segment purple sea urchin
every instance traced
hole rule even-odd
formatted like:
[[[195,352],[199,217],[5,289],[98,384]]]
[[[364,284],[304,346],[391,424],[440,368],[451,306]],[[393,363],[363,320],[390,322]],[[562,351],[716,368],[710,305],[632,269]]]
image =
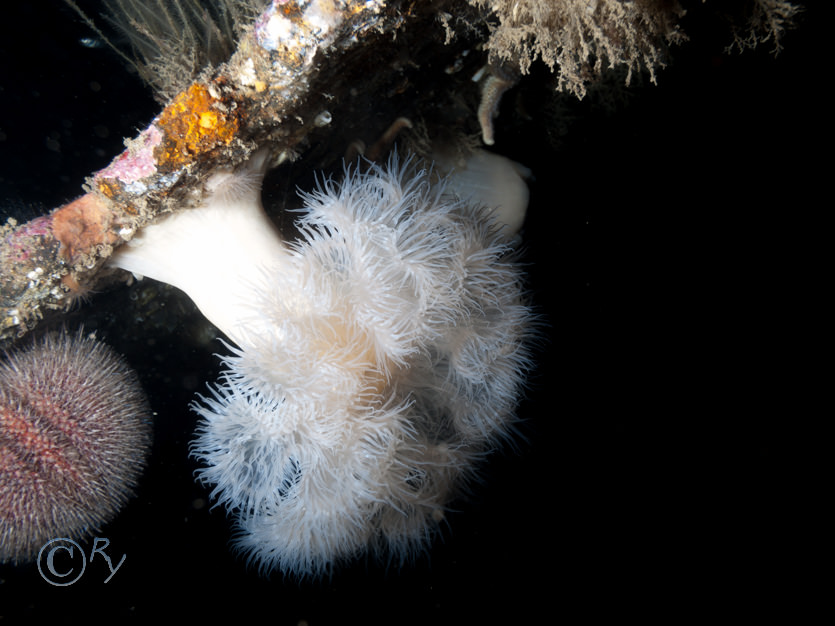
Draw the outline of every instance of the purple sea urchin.
[[[104,344],[89,338],[61,334],[48,336],[26,349],[9,354],[0,364],[0,562],[24,562],[34,557],[45,542],[55,537],[84,538],[110,520],[131,495],[144,465],[151,439],[150,412],[136,375],[119,356]]]

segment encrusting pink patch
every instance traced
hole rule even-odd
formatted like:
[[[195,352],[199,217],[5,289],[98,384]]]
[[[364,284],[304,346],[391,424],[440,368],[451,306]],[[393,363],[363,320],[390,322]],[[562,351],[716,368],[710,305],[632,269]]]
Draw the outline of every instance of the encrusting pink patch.
[[[154,156],[154,149],[162,142],[162,133],[152,124],[135,139],[123,153],[118,156],[109,166],[96,173],[95,178],[114,178],[125,184],[129,184],[153,174],[156,170],[156,160]]]

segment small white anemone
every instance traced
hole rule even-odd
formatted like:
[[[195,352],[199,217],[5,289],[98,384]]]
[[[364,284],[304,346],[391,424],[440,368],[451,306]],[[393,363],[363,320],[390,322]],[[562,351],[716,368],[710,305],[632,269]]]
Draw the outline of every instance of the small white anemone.
[[[438,170],[446,177],[446,186],[464,202],[493,209],[495,221],[504,225],[505,236],[514,236],[522,227],[529,202],[530,192],[526,181],[532,177],[531,169],[504,156],[482,149],[475,149],[465,158],[455,159],[450,151],[442,146],[433,150],[432,157]]]
[[[234,194],[215,192],[203,206],[178,213],[149,228],[112,258],[114,265],[175,284],[185,290],[208,317],[235,342],[221,382],[193,406],[203,418],[191,451],[206,464],[199,477],[214,487],[211,495],[237,519],[236,545],[267,572],[276,569],[298,577],[327,575],[336,564],[368,550],[401,563],[425,548],[452,496],[473,473],[476,462],[512,430],[515,407],[530,360],[531,311],[524,301],[521,275],[506,238],[488,210],[461,202],[427,172],[392,160],[386,169],[372,165],[368,173],[348,172],[342,182],[326,181],[304,197],[306,208],[298,222],[300,238],[284,243],[262,210],[257,183],[221,185]],[[265,156],[259,153],[237,176],[263,175]]]

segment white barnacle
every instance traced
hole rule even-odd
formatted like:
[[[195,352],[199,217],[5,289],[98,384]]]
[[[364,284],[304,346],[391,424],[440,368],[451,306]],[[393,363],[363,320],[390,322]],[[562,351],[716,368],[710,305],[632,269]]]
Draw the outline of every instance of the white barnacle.
[[[259,42],[266,50],[277,50],[282,45],[288,45],[294,31],[294,24],[291,20],[278,13],[271,7],[272,11],[267,20],[256,29]]]
[[[258,77],[255,68],[254,60],[250,56],[241,66],[241,70],[238,76],[240,84],[247,86],[255,86],[258,80]]]
[[[332,121],[332,116],[329,110],[324,110],[317,115],[314,120],[314,125],[318,127],[324,127],[329,125]]]

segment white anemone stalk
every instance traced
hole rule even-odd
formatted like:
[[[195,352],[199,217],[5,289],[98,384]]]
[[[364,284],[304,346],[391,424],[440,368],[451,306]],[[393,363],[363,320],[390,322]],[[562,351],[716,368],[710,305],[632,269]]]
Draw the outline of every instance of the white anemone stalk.
[[[462,203],[408,162],[347,173],[343,182],[326,181],[305,197],[305,208],[297,223],[300,238],[284,242],[263,211],[259,191],[267,154],[261,152],[238,172],[218,174],[209,182],[214,191],[203,206],[178,213],[148,228],[113,256],[114,265],[179,286],[233,342],[221,381],[193,406],[203,418],[191,451],[205,464],[199,475],[237,522],[236,546],[267,571],[277,569],[297,577],[328,575],[335,565],[369,550],[401,563],[425,548],[449,502],[485,454],[512,431],[515,407],[530,361],[531,312],[524,299],[521,274],[506,238],[487,210]]]

